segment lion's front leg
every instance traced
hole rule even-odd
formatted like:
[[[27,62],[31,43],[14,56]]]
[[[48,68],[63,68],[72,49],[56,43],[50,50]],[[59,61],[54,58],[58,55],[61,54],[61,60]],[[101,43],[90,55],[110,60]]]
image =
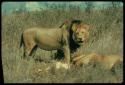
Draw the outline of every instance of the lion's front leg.
[[[70,62],[70,50],[68,45],[63,47],[64,55],[64,62],[68,64],[69,66]]]
[[[70,54],[69,41],[69,34],[68,34],[67,30],[63,30],[63,35],[62,39],[63,41],[62,42],[64,55],[64,62],[66,66],[64,67],[70,68]]]
[[[70,68],[70,51],[69,47],[65,45],[64,47],[63,45],[64,58],[63,62],[56,62],[56,67],[57,69],[61,68],[68,69]]]

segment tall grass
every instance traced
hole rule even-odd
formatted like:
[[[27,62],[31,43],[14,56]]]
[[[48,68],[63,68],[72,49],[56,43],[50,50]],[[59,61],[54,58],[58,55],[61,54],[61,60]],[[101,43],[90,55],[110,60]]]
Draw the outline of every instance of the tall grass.
[[[71,68],[71,69],[67,71],[61,70],[57,70],[53,68],[47,72],[44,69],[47,67],[52,65],[51,63],[37,62],[36,63],[32,57],[30,61],[22,60],[21,58],[22,54],[22,50],[19,47],[20,40],[22,31],[30,27],[36,26],[43,27],[59,27],[65,20],[80,19],[84,21],[82,22],[89,24],[90,26],[90,36],[88,41],[84,46],[79,49],[79,51],[85,53],[89,53],[94,52],[102,54],[115,54],[124,56],[123,55],[123,11],[120,7],[119,9],[115,10],[114,9],[96,10],[91,11],[91,13],[85,13],[87,12],[81,10],[78,14],[76,10],[72,10],[68,11],[62,10],[48,10],[37,12],[39,11],[33,12],[18,13],[14,13],[11,15],[3,15],[2,18],[2,61],[4,77],[4,82],[7,83],[19,83],[17,82],[24,83],[75,83],[79,82],[84,83],[97,83],[102,82],[100,83],[122,82],[123,80],[123,68],[121,65],[117,67],[116,72],[114,73],[110,71],[107,71],[100,67],[93,68],[92,64],[87,66],[88,67],[76,68]],[[50,57],[56,52],[52,53],[48,51],[40,50],[42,49],[37,49],[36,56],[42,59],[50,60],[54,59]],[[43,71],[38,72],[38,69],[40,69]]]

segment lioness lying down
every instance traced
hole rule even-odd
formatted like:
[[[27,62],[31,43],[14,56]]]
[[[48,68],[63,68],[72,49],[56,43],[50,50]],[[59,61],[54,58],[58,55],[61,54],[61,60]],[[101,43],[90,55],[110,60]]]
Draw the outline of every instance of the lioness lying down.
[[[41,28],[35,27],[26,29],[22,34],[20,47],[21,47],[23,43],[24,45],[24,57],[32,55],[33,51],[35,51],[35,48],[40,47],[42,49],[51,51],[52,50],[60,50],[64,52],[64,62],[66,63],[70,63],[70,51],[75,50],[81,45],[85,42],[88,37],[88,30],[89,26],[85,24],[81,23],[83,22],[79,20],[74,20],[70,23],[63,23],[62,28],[63,29],[59,28]],[[64,29],[64,24],[65,26],[67,29]]]
[[[123,62],[123,57],[116,55],[112,55],[104,56],[94,53],[87,55],[82,54],[84,55],[74,56],[74,57],[72,61],[76,66],[85,65],[89,64],[91,62],[99,62],[104,68],[105,69],[109,69],[110,70],[117,64],[121,62]]]

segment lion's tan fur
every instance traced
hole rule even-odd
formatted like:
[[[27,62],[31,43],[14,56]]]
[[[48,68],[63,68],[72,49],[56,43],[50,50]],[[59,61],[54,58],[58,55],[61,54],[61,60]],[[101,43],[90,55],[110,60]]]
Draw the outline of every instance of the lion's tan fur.
[[[61,41],[63,35],[67,36],[66,35],[66,30],[64,33],[62,29],[58,29],[56,28],[52,29],[40,28],[31,28],[26,30],[25,30],[23,34],[24,43],[27,49],[28,47],[29,49],[33,48],[33,46],[37,44],[37,45],[43,49],[48,50],[52,50],[56,49],[61,48],[61,45],[57,42]]]
[[[41,49],[48,50],[57,50],[59,49],[64,50],[65,58],[66,61],[67,59],[67,63],[70,59],[70,53],[69,49],[70,51],[68,44],[68,40],[69,32],[68,34],[67,30],[63,29],[53,28],[40,28],[34,27],[36,28],[30,28],[25,30],[22,35],[23,35],[22,38],[23,36],[24,51],[24,56],[28,56],[32,54],[32,52],[36,45],[37,46],[41,48]]]

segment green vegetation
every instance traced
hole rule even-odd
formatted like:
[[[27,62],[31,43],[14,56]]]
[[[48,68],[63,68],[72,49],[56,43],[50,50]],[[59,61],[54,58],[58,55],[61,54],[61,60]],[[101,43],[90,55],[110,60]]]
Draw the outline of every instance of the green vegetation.
[[[77,19],[81,19],[85,23],[89,24],[90,26],[90,37],[88,41],[85,46],[81,47],[78,51],[85,53],[89,53],[94,52],[102,54],[115,54],[123,56],[123,8],[111,8],[107,9],[101,10],[96,10],[84,11],[76,9],[67,11],[63,10],[47,10],[39,12],[38,11],[34,12],[30,12],[20,13],[16,12],[11,15],[2,16],[2,61],[4,77],[4,82],[7,83],[114,83],[123,82],[123,66],[121,65],[116,66],[115,71],[115,72],[105,70],[101,67],[98,64],[95,68],[91,64],[85,67],[77,68],[70,68],[72,69],[66,71],[64,70],[57,70],[53,68],[48,71],[50,72],[45,72],[45,68],[52,65],[51,63],[47,63],[35,61],[31,57],[31,59],[32,60],[28,61],[21,59],[22,53],[22,49],[23,48],[19,49],[21,34],[25,28],[26,29],[29,27],[37,26],[46,27],[58,27],[66,20]],[[34,57],[39,58],[45,60],[51,61],[52,60],[54,61],[53,57],[55,52],[50,53],[52,52],[41,50],[42,49],[37,49],[36,56]],[[38,69],[40,69],[43,71],[38,71]]]

